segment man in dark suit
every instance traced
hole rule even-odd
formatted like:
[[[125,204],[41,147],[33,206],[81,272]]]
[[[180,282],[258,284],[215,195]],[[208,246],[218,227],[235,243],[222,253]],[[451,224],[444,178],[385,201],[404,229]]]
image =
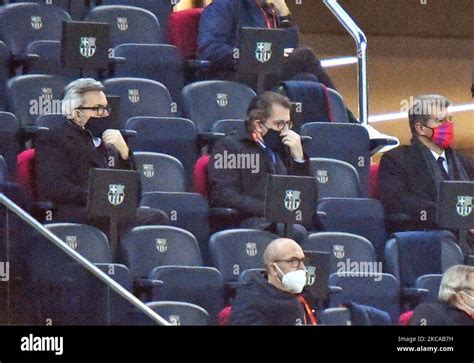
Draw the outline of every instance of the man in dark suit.
[[[391,230],[412,229],[437,229],[436,220],[437,196],[440,183],[444,180],[456,180],[461,181],[474,180],[474,162],[451,148],[454,136],[454,123],[453,118],[448,109],[450,102],[445,97],[437,95],[422,95],[413,100],[409,110],[409,123],[413,137],[409,146],[401,146],[385,154],[381,159],[379,177],[381,199],[387,215],[404,214],[410,217],[408,221],[391,225]]]
[[[89,169],[94,168],[100,168],[135,169],[133,155],[119,130],[107,129],[105,120],[111,111],[104,93],[104,86],[99,82],[93,79],[79,79],[69,84],[64,90],[63,109],[66,118],[61,128],[49,130],[40,134],[36,142],[36,176],[37,190],[39,199],[53,202],[55,206],[53,217],[53,222],[70,222],[92,224],[107,231],[107,222],[100,218],[93,218],[87,213],[86,208],[89,178]],[[160,224],[166,221],[166,216],[163,212],[155,210],[145,210],[140,207],[137,211],[137,219],[132,223],[147,224]]]
[[[218,207],[234,208],[239,211],[243,219],[250,218],[254,221],[262,220],[264,209],[266,178],[268,174],[275,174],[307,176],[311,175],[308,157],[304,155],[300,137],[297,133],[292,130],[292,122],[290,116],[290,102],[286,97],[271,92],[267,92],[254,98],[249,107],[246,120],[246,130],[224,137],[214,147],[209,164],[209,196],[211,206]],[[248,219],[249,224],[243,223],[248,227],[255,227]]]

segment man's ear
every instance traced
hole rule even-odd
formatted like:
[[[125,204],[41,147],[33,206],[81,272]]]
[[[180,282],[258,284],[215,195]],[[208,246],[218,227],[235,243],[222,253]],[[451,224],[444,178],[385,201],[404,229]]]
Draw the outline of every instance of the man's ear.
[[[264,128],[263,128],[260,120],[254,120],[253,123],[253,129],[259,133],[262,133],[264,130]]]
[[[427,136],[426,134],[424,125],[418,122],[418,123],[415,124],[415,129],[418,135]]]

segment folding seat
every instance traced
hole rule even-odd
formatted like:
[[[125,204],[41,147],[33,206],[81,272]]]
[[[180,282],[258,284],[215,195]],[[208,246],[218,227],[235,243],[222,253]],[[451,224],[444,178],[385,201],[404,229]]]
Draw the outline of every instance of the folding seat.
[[[227,81],[203,81],[190,84],[185,87],[182,92],[183,113],[196,124],[197,129],[201,132],[208,132],[217,121],[225,119],[245,119],[248,107],[251,101],[256,95],[252,89],[245,85],[239,83]]]
[[[122,264],[112,263],[95,263],[94,265],[123,287],[130,292],[133,292],[133,282],[131,273],[127,266]]]
[[[162,32],[158,20],[154,14],[147,10],[130,6],[112,5],[110,6],[100,6],[92,8],[85,18],[85,21],[109,23],[111,32],[110,39],[112,48],[124,43],[149,44],[162,44]]]
[[[108,237],[103,232],[96,228],[88,225],[69,223],[56,223],[44,225],[46,228],[63,240],[66,244],[91,262],[96,263],[111,263],[112,259],[109,247]]]
[[[223,120],[219,120],[212,126],[211,131],[217,133],[230,134],[236,132],[240,132],[245,130],[245,121],[240,119],[227,119]]]
[[[320,325],[346,326],[352,325],[351,319],[351,315],[349,309],[345,307],[339,307],[337,308],[329,308],[324,310],[320,312],[318,316]]]
[[[149,192],[186,192],[186,176],[184,168],[180,161],[174,157],[164,154],[148,152],[134,152],[134,159],[140,176],[142,193]]]
[[[206,310],[197,305],[183,302],[174,302],[161,301],[157,302],[146,303],[150,308],[173,325],[182,326],[205,326],[210,325],[210,317]]]
[[[120,115],[123,126],[131,117],[140,117],[144,116],[157,117],[170,117],[174,116],[173,109],[173,102],[169,93],[164,85],[155,81],[142,78],[123,77],[125,78],[114,78],[106,80],[104,84],[107,94],[120,97]]]
[[[311,140],[304,143],[303,148],[309,157],[320,157],[336,159],[350,163],[357,170],[360,179],[362,196],[366,197],[368,195],[370,156],[370,141],[368,131],[362,126],[357,124],[314,122],[303,124],[301,131],[301,135],[311,137]]]
[[[58,76],[44,75],[22,75],[10,79],[7,84],[7,93],[9,104],[9,108],[16,116],[21,126],[23,127],[35,125],[36,119],[40,114],[55,113],[60,113],[60,102],[64,88],[69,83],[67,79]]]
[[[399,296],[400,285],[399,281],[391,274],[383,273],[372,274],[348,271],[330,274],[329,285],[342,288],[341,292],[330,295],[330,307],[338,307],[345,303],[352,302],[365,305],[372,306],[389,313],[393,323],[397,322],[400,312],[400,294]]]
[[[9,77],[9,65],[10,53],[7,47],[3,41],[0,41],[0,111],[5,110],[7,105],[7,101],[5,96],[6,92],[6,84]]]
[[[374,199],[356,198],[326,198],[319,202],[317,208],[318,219],[324,230],[330,232],[341,232],[350,233],[364,237],[371,242],[374,247],[378,261],[382,261],[384,254],[384,249],[388,236],[385,228],[384,211],[383,207],[379,201]]]
[[[17,4],[8,4],[2,7],[0,14],[0,39],[2,39],[10,50],[12,55],[18,57],[24,55],[29,43],[40,40],[61,40],[62,26],[63,21],[71,21],[71,18],[65,10],[59,7],[32,3],[19,3]]]
[[[149,275],[149,279],[162,281],[163,285],[159,288],[157,301],[177,301],[189,303],[197,305],[205,309],[209,314],[211,320],[211,324],[216,324],[218,315],[224,306],[223,291],[223,280],[221,275],[217,269],[208,267],[163,266],[155,268]]]
[[[351,262],[360,263],[368,263],[372,264],[377,263],[374,247],[368,240],[360,236],[347,233],[335,232],[319,232],[308,235],[302,246],[304,250],[324,252],[328,252],[331,254],[330,265],[330,273],[350,269]],[[382,272],[381,267],[379,272]]]
[[[190,233],[182,229],[169,226],[141,226],[134,228],[121,239],[121,254],[123,261],[130,269],[134,278],[146,278],[155,267],[172,265],[181,266],[202,266],[202,261],[200,251],[196,238]]]
[[[0,112],[0,155],[4,155],[3,156],[8,167],[8,172],[12,177],[15,171],[16,165],[16,160],[17,156],[20,151],[19,130],[19,126],[18,122],[15,117],[12,113],[4,112]]]
[[[202,195],[195,193],[178,193],[155,192],[142,194],[141,206],[148,206],[152,208],[160,209],[167,213],[170,219],[171,226],[183,229],[193,234],[197,239],[201,253],[205,265],[208,259],[208,249],[207,244],[209,236],[209,209],[207,200]]]
[[[361,196],[359,177],[355,168],[350,164],[339,160],[324,158],[310,158],[310,164],[311,170],[316,179],[318,190],[318,200],[330,197],[353,198],[357,198]]]
[[[218,269],[221,273],[225,283],[236,283],[239,279],[239,275],[245,270],[265,267],[263,261],[263,252],[270,242],[279,237],[269,232],[259,230],[243,229],[234,229],[232,230],[225,230],[212,234],[209,241],[209,247],[212,265]]]
[[[115,66],[114,76],[119,77],[138,77],[150,79],[161,83],[168,89],[173,100],[179,104],[181,91],[184,85],[185,71],[185,66],[183,58],[176,47],[169,45],[147,44],[121,44],[115,48],[114,56],[124,58],[124,61],[117,63]]]
[[[126,129],[136,131],[137,135],[129,140],[129,145],[134,152],[140,151],[161,153],[170,155],[176,158],[183,164],[187,177],[187,185],[191,186],[191,179],[192,171],[197,159],[197,132],[194,123],[190,120],[181,118],[151,117],[135,117],[128,120],[125,126]]]
[[[426,290],[421,297],[420,303],[431,303],[439,301],[438,296],[442,278],[443,274],[426,274],[428,275],[423,275],[417,278],[414,285],[415,289]]]

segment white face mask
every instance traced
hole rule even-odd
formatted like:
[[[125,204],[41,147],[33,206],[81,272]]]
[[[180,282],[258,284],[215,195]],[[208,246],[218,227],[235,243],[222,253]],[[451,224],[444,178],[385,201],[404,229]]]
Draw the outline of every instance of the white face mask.
[[[470,305],[465,302],[463,304],[471,310],[471,313],[474,313],[474,307]],[[461,291],[461,295],[462,294],[469,297],[472,300],[474,300],[474,297],[470,296],[470,295],[463,291]]]
[[[298,270],[289,272],[284,274],[278,266],[278,265],[274,264],[279,271],[283,276],[281,279],[282,284],[287,291],[294,293],[301,293],[306,284],[307,279],[305,270]]]

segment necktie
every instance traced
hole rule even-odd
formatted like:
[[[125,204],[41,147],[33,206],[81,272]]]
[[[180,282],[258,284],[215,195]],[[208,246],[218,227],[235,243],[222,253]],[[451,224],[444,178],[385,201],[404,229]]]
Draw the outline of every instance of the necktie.
[[[445,160],[446,159],[442,157],[438,157],[437,162],[439,168],[441,172],[442,177],[446,180],[449,180],[449,176],[445,169],[443,164]]]

